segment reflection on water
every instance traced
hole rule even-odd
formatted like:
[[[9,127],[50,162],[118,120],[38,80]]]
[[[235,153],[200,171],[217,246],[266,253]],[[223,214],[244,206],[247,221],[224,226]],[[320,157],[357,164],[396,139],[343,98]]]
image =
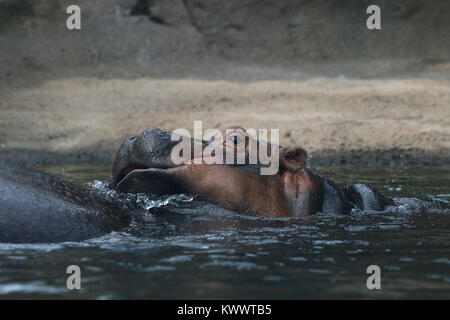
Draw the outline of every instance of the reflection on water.
[[[400,198],[412,196],[450,202],[449,168],[412,168],[408,169],[344,167],[322,168],[315,170],[339,183],[354,182],[370,183],[384,193],[398,198],[403,208],[380,213],[367,212],[344,216],[316,216],[299,219],[287,219],[259,218],[240,216],[187,195],[153,198],[140,195],[119,195],[108,189],[106,183],[94,180],[104,180],[110,177],[110,166],[81,164],[75,165],[46,165],[39,168],[68,180],[96,189],[105,195],[139,203],[144,208],[160,208],[133,223],[128,232],[108,234],[102,237],[78,243],[18,245],[0,244],[0,298],[13,297],[94,298],[100,299],[121,298],[402,298],[450,298],[450,212],[443,210],[419,211],[419,207]],[[72,264],[80,265],[82,272],[82,291],[66,290],[66,267]],[[366,267],[373,264],[380,265],[382,290],[369,291],[366,286]]]

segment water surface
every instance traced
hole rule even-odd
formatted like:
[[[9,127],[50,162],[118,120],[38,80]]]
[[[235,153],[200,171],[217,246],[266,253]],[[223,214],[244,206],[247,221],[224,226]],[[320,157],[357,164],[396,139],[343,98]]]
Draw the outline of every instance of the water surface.
[[[436,209],[426,210],[410,202],[401,200],[402,205],[382,213],[356,212],[350,216],[316,216],[299,219],[268,219],[240,216],[187,195],[155,198],[119,195],[110,191],[104,181],[110,177],[110,166],[89,164],[41,165],[39,169],[114,197],[124,197],[146,208],[170,208],[170,213],[163,211],[146,215],[135,232],[112,233],[99,238],[77,243],[20,245],[0,244],[0,298],[87,298],[100,299],[123,298],[186,298],[252,299],[373,298],[450,298],[450,214],[448,210]],[[339,183],[369,182],[385,194],[395,197],[418,197],[450,202],[450,167],[396,168],[325,167],[313,170]],[[70,291],[66,287],[66,267],[73,264],[79,265],[82,273],[82,289]],[[381,269],[381,290],[368,290],[366,268],[370,265],[378,265]]]

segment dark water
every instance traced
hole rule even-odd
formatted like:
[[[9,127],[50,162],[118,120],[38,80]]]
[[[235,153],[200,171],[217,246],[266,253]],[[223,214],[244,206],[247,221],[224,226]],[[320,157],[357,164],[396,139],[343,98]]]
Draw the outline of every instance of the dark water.
[[[169,207],[172,213],[161,213],[146,216],[134,233],[115,233],[80,243],[21,245],[0,244],[0,298],[92,298],[99,299],[122,298],[244,298],[255,299],[370,298],[450,298],[450,211],[439,209],[423,209],[413,201],[398,199],[398,206],[382,213],[356,212],[350,216],[317,216],[300,219],[264,219],[239,216],[213,205],[203,203],[189,196],[164,197],[157,199],[140,196],[128,198],[145,207]],[[372,184],[384,193],[396,197],[419,197],[450,202],[450,168],[411,168],[407,169],[335,167],[314,170],[337,182],[360,182]],[[69,180],[95,188],[109,196],[114,196],[101,181],[110,177],[110,166],[80,164],[43,166],[38,168]],[[74,264],[80,266],[82,274],[82,289],[70,291],[66,287],[66,267]],[[381,290],[368,290],[366,268],[370,265],[378,265],[381,270]]]

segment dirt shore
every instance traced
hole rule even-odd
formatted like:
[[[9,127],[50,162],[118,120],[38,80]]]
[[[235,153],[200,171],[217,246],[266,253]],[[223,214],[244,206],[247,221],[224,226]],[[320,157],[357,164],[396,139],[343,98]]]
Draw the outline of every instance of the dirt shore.
[[[203,128],[221,128],[231,125],[240,125],[246,128],[279,128],[281,145],[299,145],[305,147],[313,157],[313,163],[336,164],[340,163],[375,164],[448,164],[450,157],[450,81],[424,79],[402,80],[355,80],[318,78],[302,81],[268,81],[240,82],[195,80],[119,79],[68,78],[51,81],[10,91],[0,101],[0,142],[3,158],[41,158],[45,155],[64,155],[83,154],[95,158],[110,159],[127,136],[139,134],[144,128],[155,127],[169,130],[185,128],[193,132],[193,121],[203,120]]]

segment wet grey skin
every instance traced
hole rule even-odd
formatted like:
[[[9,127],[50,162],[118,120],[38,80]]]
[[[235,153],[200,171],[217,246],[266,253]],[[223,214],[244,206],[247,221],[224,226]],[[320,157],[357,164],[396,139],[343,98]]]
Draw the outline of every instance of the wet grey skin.
[[[171,133],[154,128],[146,129],[140,136],[132,136],[125,140],[117,152],[113,166],[112,186],[116,186],[119,181],[125,176],[128,171],[130,172],[135,169],[146,168],[150,167],[163,169],[175,166],[170,159],[170,152],[177,143],[177,141],[171,141]]]
[[[19,166],[0,162],[0,243],[49,243],[69,241],[80,241],[100,236],[111,232],[124,230],[129,226],[134,209],[125,208],[123,203],[113,200],[105,200],[100,194],[40,172]]]

